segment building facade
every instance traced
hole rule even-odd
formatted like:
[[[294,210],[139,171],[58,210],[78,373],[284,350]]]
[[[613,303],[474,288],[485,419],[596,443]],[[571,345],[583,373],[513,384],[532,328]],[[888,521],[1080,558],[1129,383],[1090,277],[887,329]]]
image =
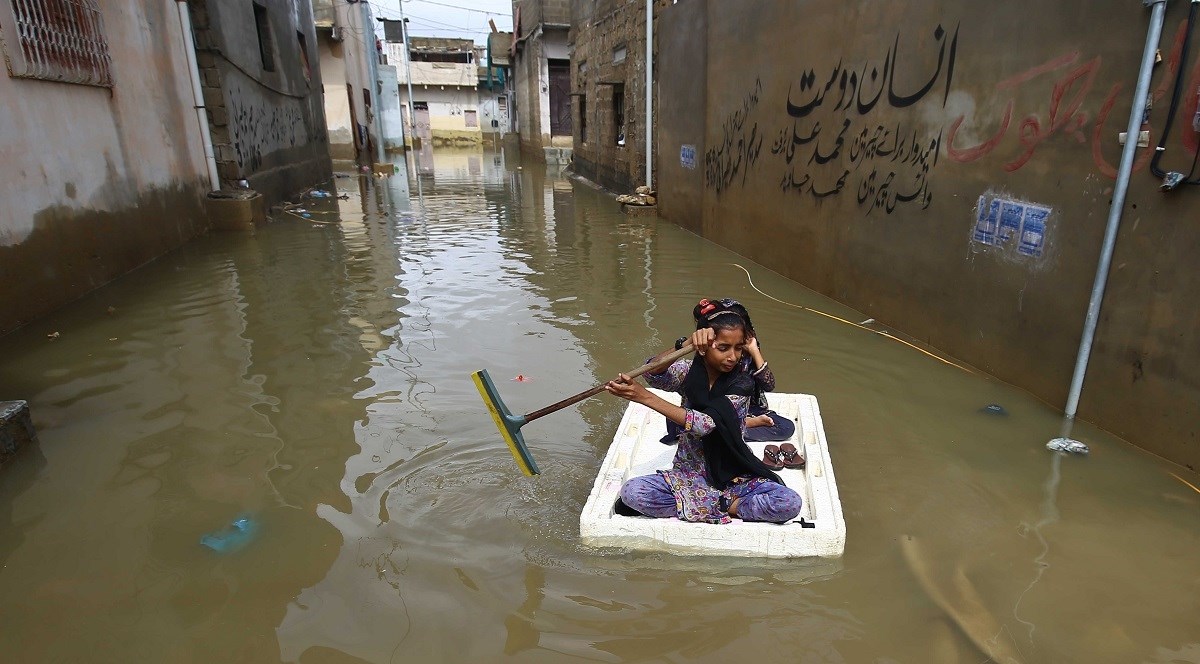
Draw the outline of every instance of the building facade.
[[[645,152],[647,125],[645,109],[646,89],[646,2],[642,0],[572,0],[570,40],[572,59],[571,77],[573,129],[573,171],[608,188],[620,191],[630,191],[647,181]],[[672,4],[671,0],[655,0],[655,15]]]
[[[292,193],[331,178],[327,136],[322,105],[322,82],[319,71],[314,67],[316,39],[309,0],[287,0],[280,2],[229,0],[188,0],[195,35],[196,53],[218,170],[223,187],[231,187],[244,180],[264,196],[267,206],[283,201]]]
[[[377,147],[383,139],[379,135],[380,123],[376,122],[376,114],[380,112],[379,86],[373,68],[379,64],[380,57],[369,3],[344,0],[311,0],[318,41],[319,65],[324,82],[324,109],[329,139],[329,151],[336,168],[348,169],[373,163],[378,155]]]
[[[0,201],[0,334],[11,331],[170,250],[207,229],[206,193],[244,179],[272,202],[330,176],[321,108],[319,78],[305,79],[300,53],[303,40],[313,40],[308,0],[264,4],[217,1],[127,3],[114,0],[44,1],[39,12],[29,11],[29,3],[0,2],[0,43],[7,61],[0,75]],[[263,67],[269,54],[274,71]]]
[[[516,124],[522,150],[544,154],[549,162],[564,163],[568,160],[572,146],[571,57],[568,40],[572,8],[567,0],[513,0],[514,40],[510,53],[515,93]]]
[[[474,42],[468,39],[410,37],[407,52],[409,59],[408,71],[412,74],[413,106],[415,118],[413,133],[414,137],[437,146],[476,146],[481,144],[483,139],[480,116],[478,86],[479,72]],[[409,107],[406,72],[401,68],[398,73],[401,102],[406,118]]]

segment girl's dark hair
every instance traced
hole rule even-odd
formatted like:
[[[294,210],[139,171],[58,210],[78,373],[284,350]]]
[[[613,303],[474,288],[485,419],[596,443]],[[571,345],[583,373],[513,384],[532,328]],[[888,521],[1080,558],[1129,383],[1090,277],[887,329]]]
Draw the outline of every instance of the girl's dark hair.
[[[711,313],[697,322],[697,329],[707,328],[711,328],[715,331],[724,329],[748,331],[748,327],[745,320],[738,314],[731,310],[724,310]]]
[[[696,323],[696,329],[710,327],[714,329],[742,329],[749,335],[753,335],[754,330],[747,311],[744,306],[735,300],[727,299],[706,299],[700,301],[693,310],[693,317]]]

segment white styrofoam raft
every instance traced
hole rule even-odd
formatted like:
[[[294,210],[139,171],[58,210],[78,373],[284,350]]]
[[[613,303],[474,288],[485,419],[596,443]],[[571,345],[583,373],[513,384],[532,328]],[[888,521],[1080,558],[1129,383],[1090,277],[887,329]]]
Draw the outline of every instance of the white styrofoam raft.
[[[785,484],[802,495],[803,508],[795,521],[785,524],[748,523],[737,519],[725,525],[684,522],[675,518],[628,517],[615,514],[614,507],[624,481],[670,467],[677,447],[659,442],[666,433],[665,418],[645,406],[631,402],[626,411],[580,517],[580,540],[587,546],[657,551],[683,555],[708,555],[776,558],[819,557],[834,558],[842,556],[845,543],[845,524],[827,442],[816,399],[812,395],[771,393],[768,397],[772,409],[797,423],[797,431],[789,441],[804,453],[808,462],[804,470],[783,470],[778,473]],[[679,394],[651,390],[673,404],[680,403]],[[751,450],[761,458],[766,443],[749,443]],[[813,527],[801,526],[801,519]]]

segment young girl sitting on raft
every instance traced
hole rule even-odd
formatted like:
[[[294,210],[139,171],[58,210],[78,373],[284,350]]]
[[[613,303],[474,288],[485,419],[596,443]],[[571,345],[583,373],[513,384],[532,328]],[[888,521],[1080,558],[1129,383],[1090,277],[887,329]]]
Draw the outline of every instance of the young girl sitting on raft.
[[[650,386],[682,394],[682,406],[672,405],[624,375],[604,386],[609,393],[645,405],[684,428],[671,469],[628,480],[620,491],[622,504],[638,513],[653,517],[674,517],[693,522],[728,523],[734,516],[746,521],[785,523],[799,515],[802,499],[757,458],[743,442],[745,420],[754,389],[754,379],[740,367],[747,340],[747,326],[743,318],[728,307],[718,307],[703,316],[703,326],[691,336],[696,352],[692,359],[682,359],[645,377]]]
[[[750,403],[746,420],[745,440],[756,442],[775,442],[788,440],[795,432],[795,423],[770,409],[765,393],[775,390],[775,380],[773,374],[766,368],[767,362],[762,356],[758,335],[754,328],[747,310],[739,301],[731,299],[712,300],[705,298],[693,310],[693,317],[698,328],[703,326],[703,316],[720,307],[732,310],[744,319],[747,330],[747,346],[742,361],[743,369],[751,374],[755,383],[755,392]],[[770,446],[764,459],[772,470],[783,468],[802,468],[804,464],[803,455],[796,450],[781,456],[778,447]],[[668,419],[667,434],[659,441],[667,444],[675,443],[682,429]],[[676,349],[681,348],[687,337],[681,337],[676,343]]]

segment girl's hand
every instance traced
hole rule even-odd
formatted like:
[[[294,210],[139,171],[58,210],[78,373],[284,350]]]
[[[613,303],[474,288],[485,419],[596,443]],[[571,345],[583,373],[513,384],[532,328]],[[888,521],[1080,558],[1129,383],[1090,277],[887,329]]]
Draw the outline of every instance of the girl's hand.
[[[694,349],[703,355],[710,347],[716,336],[715,331],[711,328],[702,328],[695,331],[691,338],[691,342]]]
[[[611,394],[633,402],[644,403],[646,399],[652,395],[644,386],[622,373],[616,379],[605,384],[605,391]]]
[[[756,337],[752,336],[746,340],[744,347],[747,353],[754,354],[760,352],[760,351]]]
[[[765,361],[761,353],[756,337],[752,336],[745,343],[744,348],[746,355],[752,359],[756,368],[762,366]]]
[[[745,423],[747,428],[753,428],[767,426],[773,426],[774,424],[773,419],[764,414],[764,415],[755,416],[746,418]]]

